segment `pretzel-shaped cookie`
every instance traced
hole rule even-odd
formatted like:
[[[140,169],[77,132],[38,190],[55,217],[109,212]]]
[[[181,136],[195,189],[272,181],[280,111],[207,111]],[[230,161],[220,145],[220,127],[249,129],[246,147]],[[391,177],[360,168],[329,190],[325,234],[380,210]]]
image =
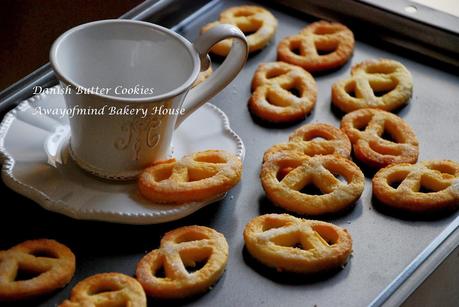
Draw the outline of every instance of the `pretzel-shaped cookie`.
[[[353,66],[350,78],[336,82],[332,88],[332,100],[333,104],[346,113],[363,108],[376,108],[388,111],[396,109],[407,103],[412,94],[413,83],[411,75],[404,65],[396,61],[383,59],[377,60],[368,60]]]
[[[206,32],[212,28],[220,24],[230,24],[237,27],[246,35],[250,53],[264,48],[275,35],[277,28],[277,20],[270,12],[262,7],[245,5],[243,6],[233,7],[221,12],[219,20],[208,24],[201,29],[201,32]],[[220,56],[226,56],[229,52],[231,48],[232,40],[229,38],[218,43],[212,47],[211,52]]]
[[[351,144],[349,139],[345,133],[339,129],[327,124],[321,123],[316,123],[314,124],[307,124],[295,130],[289,137],[288,143],[281,144],[277,144],[268,149],[264,154],[263,161],[267,160],[274,154],[281,152],[290,152],[302,155],[313,156],[320,155],[336,154],[349,159],[351,151]]]
[[[252,219],[246,226],[244,232],[244,239],[247,249],[252,256],[262,263],[279,271],[283,271],[299,273],[313,273],[328,270],[342,266],[347,262],[348,258],[352,251],[352,239],[347,230],[326,222],[297,218],[287,214],[266,214]]]
[[[17,300],[34,298],[54,291],[65,286],[72,279],[75,269],[75,256],[69,248],[57,241],[45,239],[31,240],[23,242],[7,250],[0,251],[0,301],[5,300]],[[31,274],[29,278],[23,279],[19,276],[21,272]]]
[[[418,156],[418,142],[414,133],[410,126],[401,118],[391,113],[376,109],[360,109],[347,114],[342,119],[341,124],[341,128],[348,136],[353,146],[355,156],[361,161],[368,165],[378,168],[384,167],[392,163],[400,163],[404,162],[411,163],[416,163]],[[389,134],[393,141],[382,138],[385,134]]]
[[[306,26],[299,34],[285,38],[278,44],[277,54],[278,60],[295,65],[299,66],[310,72],[316,72],[339,68],[347,62],[352,54],[354,46],[354,37],[352,32],[344,25],[335,22],[319,21]]]
[[[393,164],[378,171],[373,178],[373,194],[383,203],[389,206],[414,212],[418,212],[433,211],[446,208],[457,208],[459,205],[459,163],[449,160],[434,160],[430,161],[423,161],[413,165],[407,163]]]
[[[59,305],[59,307],[73,307],[120,306],[147,307],[146,296],[144,290],[137,280],[124,274],[118,273],[101,273],[89,277],[79,282],[72,290],[70,298]]]
[[[179,161],[173,159],[161,162],[146,169],[140,176],[138,184],[142,195],[154,202],[163,203],[184,203],[198,201],[202,201],[214,198],[221,194],[226,192],[239,182],[242,171],[242,161],[236,156],[222,150],[209,150],[195,153],[185,156]]]
[[[262,184],[268,198],[275,204],[285,209],[299,214],[316,215],[338,212],[354,203],[360,196],[364,187],[364,176],[360,169],[351,161],[336,155],[322,155],[311,157],[289,153],[278,153],[273,155],[263,164],[260,175]],[[312,183],[323,195],[315,195],[301,191]],[[346,183],[341,182],[336,176],[337,175],[344,177]],[[286,175],[285,170],[290,170]]]
[[[313,77],[306,71],[299,67],[280,62],[272,62],[259,65],[254,75],[252,82],[252,90],[254,91],[249,101],[249,107],[252,112],[262,119],[273,122],[290,122],[302,119],[310,113],[315,104],[317,96],[317,86]],[[296,90],[297,94],[292,93],[290,90]]]
[[[152,251],[142,258],[137,266],[136,275],[148,295],[160,298],[183,298],[204,292],[210,288],[222,275],[226,266],[228,257],[228,245],[224,236],[218,232],[210,228],[203,226],[186,226],[171,231],[165,234],[160,243],[160,248]],[[188,272],[187,267],[196,267],[198,262],[205,262],[205,265],[193,272]],[[159,272],[163,269],[164,276],[160,276]]]

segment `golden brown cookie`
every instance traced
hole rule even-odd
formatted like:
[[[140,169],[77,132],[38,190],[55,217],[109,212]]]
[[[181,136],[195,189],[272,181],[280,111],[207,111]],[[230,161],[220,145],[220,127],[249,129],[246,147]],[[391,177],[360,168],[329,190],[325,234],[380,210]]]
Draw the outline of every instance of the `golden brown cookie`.
[[[70,298],[59,305],[59,307],[85,307],[108,306],[121,306],[146,307],[147,305],[145,292],[139,282],[135,279],[129,276],[119,273],[101,273],[89,277],[79,282],[72,290]]]
[[[244,239],[247,249],[252,256],[262,263],[279,271],[283,271],[299,273],[314,273],[337,268],[344,265],[347,261],[352,251],[352,239],[347,230],[326,222],[297,218],[287,214],[266,214],[252,219],[246,226],[244,232]]]
[[[399,108],[408,102],[412,94],[413,85],[411,75],[404,65],[396,61],[383,59],[377,60],[368,60],[353,66],[350,78],[336,82],[332,88],[332,100],[333,104],[346,113],[363,108],[375,108],[390,111]]]
[[[23,242],[7,250],[0,251],[0,301],[5,301],[28,299],[51,293],[56,290],[65,286],[72,278],[75,271],[75,256],[69,248],[57,241],[45,239],[31,240]],[[17,280],[17,278],[22,273],[30,275],[30,278]]]
[[[272,62],[259,65],[254,75],[252,82],[252,87],[253,93],[249,101],[249,107],[252,113],[261,118],[267,121],[274,122],[291,122],[304,119],[306,115],[310,113],[315,104],[317,96],[317,86],[313,77],[306,71],[299,67],[280,62]]]
[[[418,212],[435,211],[447,208],[458,208],[459,204],[459,163],[449,160],[432,160],[430,161],[423,161],[416,164],[400,163],[402,164],[392,164],[378,171],[373,178],[373,195],[384,204],[388,206],[414,212]]]
[[[354,153],[357,159],[372,167],[379,168],[384,167],[392,163],[414,163],[417,161],[419,150],[418,142],[414,133],[410,126],[401,118],[391,113],[376,109],[360,109],[347,114],[342,118],[341,125],[341,129],[347,134],[353,145]]]
[[[263,164],[260,175],[262,184],[268,198],[275,204],[285,209],[299,214],[312,215],[318,215],[338,212],[356,202],[362,193],[364,186],[364,176],[361,171],[352,161],[336,155],[322,155],[311,157],[295,154],[282,152],[273,155]],[[303,189],[312,185],[321,193],[311,193]],[[341,182],[339,176],[343,177],[345,181]],[[289,170],[287,174],[284,170]]]
[[[319,123],[315,123],[313,124],[307,124],[295,130],[289,137],[288,143],[274,145],[264,153],[263,161],[267,160],[274,154],[280,152],[290,152],[302,155],[313,156],[320,155],[336,154],[349,159],[351,151],[351,144],[349,139],[344,132],[337,128],[327,124]]]
[[[198,152],[185,156],[179,161],[173,159],[157,163],[143,171],[139,178],[138,184],[140,192],[143,196],[154,202],[161,203],[184,203],[208,200],[226,192],[238,183],[241,177],[242,169],[242,163],[240,159],[233,154],[220,150],[208,150],[206,151]]]
[[[352,32],[345,26],[336,22],[319,21],[306,26],[299,34],[285,38],[278,44],[277,55],[278,60],[295,65],[299,66],[310,72],[319,72],[339,68],[348,61],[352,54],[354,46],[354,37]]]
[[[136,274],[137,278],[142,285],[148,295],[155,297],[166,299],[176,298],[182,298],[205,292],[220,278],[223,273],[227,263],[228,257],[228,245],[224,236],[213,229],[202,226],[186,226],[171,231],[165,234],[161,241],[159,249],[155,249],[142,258],[137,266]],[[190,272],[188,268],[197,268],[194,272]],[[204,265],[197,269],[199,263]]]
[[[206,32],[217,25],[222,24],[230,24],[237,27],[246,35],[250,53],[264,48],[275,35],[277,28],[277,20],[270,12],[262,7],[245,5],[243,6],[233,7],[221,12],[219,20],[208,24],[201,29],[201,32]],[[225,56],[230,52],[232,41],[231,39],[227,39],[218,43],[212,47],[211,52],[220,56]]]

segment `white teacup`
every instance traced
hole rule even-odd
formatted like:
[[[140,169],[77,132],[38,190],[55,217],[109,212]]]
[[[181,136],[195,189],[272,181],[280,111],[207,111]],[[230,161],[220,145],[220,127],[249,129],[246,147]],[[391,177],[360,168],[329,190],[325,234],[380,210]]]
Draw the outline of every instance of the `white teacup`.
[[[201,35],[193,44],[178,34],[160,26],[144,22],[124,20],[103,20],[80,25],[62,34],[54,43],[50,52],[50,61],[64,91],[67,109],[74,110],[69,117],[71,129],[70,150],[72,157],[80,167],[100,177],[119,180],[133,179],[148,165],[157,160],[166,158],[169,152],[173,131],[185,118],[225,87],[241,70],[247,58],[248,48],[245,36],[238,28],[228,25],[220,25]],[[207,53],[214,44],[226,38],[234,38],[231,51],[220,67],[204,82],[190,90],[200,71],[207,70],[209,63]],[[164,113],[166,108],[168,114],[162,115],[157,113]]]

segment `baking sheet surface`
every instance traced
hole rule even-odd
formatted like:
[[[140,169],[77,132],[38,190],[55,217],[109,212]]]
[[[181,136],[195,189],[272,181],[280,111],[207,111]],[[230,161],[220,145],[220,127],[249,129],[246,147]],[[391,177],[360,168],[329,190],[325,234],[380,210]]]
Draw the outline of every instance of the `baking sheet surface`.
[[[253,119],[247,108],[247,102],[250,96],[250,81],[258,63],[274,61],[276,57],[276,45],[285,36],[295,34],[310,21],[305,18],[292,17],[283,12],[270,8],[279,22],[279,28],[274,41],[260,52],[250,57],[243,71],[225,90],[211,101],[226,112],[230,120],[232,128],[242,137],[246,147],[243,181],[227,195],[226,199],[208,207],[183,220],[162,225],[142,226],[120,225],[74,220],[45,211],[33,204],[25,205],[25,199],[11,191],[5,191],[5,197],[12,197],[0,215],[0,233],[9,235],[1,235],[0,248],[5,248],[26,239],[42,237],[50,237],[62,241],[74,250],[78,259],[76,275],[69,286],[56,294],[36,302],[42,306],[52,306],[67,298],[73,285],[86,276],[100,272],[117,271],[133,275],[136,263],[146,252],[158,246],[160,237],[164,232],[184,225],[199,224],[213,227],[224,234],[230,245],[229,261],[225,274],[209,293],[194,299],[178,303],[193,306],[367,306],[450,222],[457,218],[457,213],[440,219],[424,220],[400,219],[379,211],[372,204],[370,179],[367,178],[364,193],[353,210],[343,215],[325,219],[348,229],[353,237],[354,251],[349,263],[340,271],[331,277],[323,276],[312,279],[301,279],[277,274],[260,266],[245,253],[242,233],[245,225],[252,218],[261,214],[281,211],[271,205],[265,197],[258,177],[263,153],[271,145],[286,141],[290,133],[298,127],[307,123],[322,122],[339,126],[339,117],[331,109],[331,86],[335,81],[348,77],[351,65],[367,59],[384,57],[400,61],[412,72],[414,83],[414,94],[409,105],[397,113],[413,127],[420,143],[420,159],[451,159],[459,161],[459,139],[457,135],[459,116],[459,78],[455,76],[401,56],[383,51],[361,42],[357,42],[354,56],[348,64],[337,71],[315,77],[318,84],[318,100],[313,113],[304,121],[292,126],[279,128],[263,124]],[[193,41],[197,36],[202,25],[217,19],[220,11],[230,6],[249,3],[240,1],[226,1],[217,5],[182,28],[179,33]],[[161,302],[161,305],[173,305],[177,303]]]

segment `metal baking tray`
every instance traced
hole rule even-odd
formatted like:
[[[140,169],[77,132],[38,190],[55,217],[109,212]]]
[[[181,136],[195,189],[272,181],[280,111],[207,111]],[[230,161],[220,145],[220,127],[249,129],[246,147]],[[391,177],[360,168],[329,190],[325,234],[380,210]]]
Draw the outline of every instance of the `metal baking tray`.
[[[234,130],[242,137],[246,147],[243,178],[240,184],[232,190],[226,198],[180,221],[160,225],[134,226],[75,220],[42,209],[29,200],[1,185],[2,203],[0,214],[0,250],[27,239],[45,237],[57,239],[73,249],[77,257],[77,272],[71,283],[63,290],[37,301],[29,302],[23,306],[53,306],[67,298],[75,282],[98,272],[119,271],[133,276],[136,263],[146,252],[158,246],[160,237],[167,231],[184,225],[198,224],[212,227],[225,234],[230,246],[229,262],[225,274],[209,293],[189,300],[169,302],[150,300],[151,305],[224,306],[375,306],[400,304],[422,281],[458,244],[459,217],[457,212],[450,215],[419,219],[408,216],[396,216],[380,208],[372,201],[371,182],[367,176],[364,194],[351,211],[339,216],[330,216],[323,219],[349,229],[353,239],[353,256],[345,267],[334,275],[300,278],[274,272],[258,264],[245,252],[242,232],[247,222],[257,215],[280,211],[265,198],[259,179],[259,174],[263,152],[271,145],[286,141],[289,133],[305,123],[324,122],[339,126],[340,117],[331,107],[331,85],[337,80],[347,77],[353,64],[369,58],[390,58],[402,62],[411,71],[414,81],[414,94],[409,105],[397,113],[412,126],[420,142],[420,159],[451,159],[459,161],[458,118],[459,76],[432,66],[430,62],[392,48],[384,49],[384,45],[373,45],[374,40],[357,31],[355,52],[351,61],[339,70],[316,76],[319,92],[315,109],[305,121],[289,126],[278,127],[262,123],[253,118],[248,111],[247,102],[250,96],[250,81],[258,64],[276,60],[276,45],[283,37],[296,33],[314,18],[272,2],[263,3],[279,20],[279,28],[274,41],[261,51],[250,56],[245,68],[229,86],[211,101],[227,113]],[[218,14],[227,7],[253,2],[236,0],[220,1],[150,1],[129,16],[158,23],[173,29],[192,41],[197,37],[201,26],[218,18]],[[3,111],[9,109],[31,89],[31,85],[46,81],[49,86],[55,82],[48,71],[41,80],[32,75],[13,87],[0,103]]]

